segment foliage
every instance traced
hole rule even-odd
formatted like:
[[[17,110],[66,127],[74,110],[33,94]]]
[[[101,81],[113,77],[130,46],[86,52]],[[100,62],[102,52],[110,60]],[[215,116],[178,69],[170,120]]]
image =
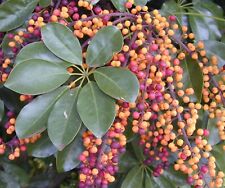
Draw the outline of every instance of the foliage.
[[[0,3],[0,117],[0,187],[84,187],[97,187],[146,188],[183,187],[224,186],[224,173],[225,147],[224,142],[225,104],[224,69],[225,65],[223,33],[225,22],[223,9],[211,0],[203,1],[168,0],[162,3],[161,16],[157,10],[150,12],[153,1],[141,0],[113,0],[106,2],[95,0],[63,1],[23,0],[7,0]]]

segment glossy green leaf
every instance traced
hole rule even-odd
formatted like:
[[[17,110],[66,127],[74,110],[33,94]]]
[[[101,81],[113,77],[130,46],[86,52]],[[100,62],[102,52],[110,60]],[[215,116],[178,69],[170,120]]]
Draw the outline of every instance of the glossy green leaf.
[[[97,34],[95,36],[91,41],[88,47],[87,52],[86,59],[86,63],[92,67],[96,67],[105,65],[106,64],[110,61],[113,56],[113,54],[120,51],[122,47],[123,43],[123,37],[120,30],[117,27],[113,26],[108,26],[99,30]]]
[[[215,55],[216,55],[219,61],[219,67],[221,67],[225,65],[225,55],[224,51],[225,47],[225,43],[220,42],[212,40],[206,40],[204,41],[206,52],[207,50],[207,55],[210,59],[210,56]]]
[[[33,156],[34,157],[43,158],[48,157],[56,153],[57,151],[56,147],[53,145],[48,136],[47,133],[43,133],[45,134],[42,134],[40,139],[39,139],[34,143],[28,145],[28,149],[27,150],[29,155]]]
[[[216,24],[220,28],[218,29],[223,29],[225,25],[225,22],[223,21],[217,20],[212,17],[223,18],[223,11],[222,7],[210,0],[206,0],[205,3],[203,3],[200,1],[194,5],[195,8],[197,4],[197,6],[209,11],[212,16],[211,18],[213,19],[215,23],[213,23],[213,25]],[[194,1],[193,3],[195,3]]]
[[[11,39],[7,36],[10,34],[12,34],[17,35],[19,31],[24,31],[22,32],[26,31],[25,25],[24,25],[20,27],[11,31],[10,32],[10,33],[4,35],[4,39],[3,37],[1,45],[2,51],[3,51],[5,56],[7,57],[11,57],[15,55],[13,51],[12,52],[12,48],[10,48],[8,44],[10,44],[8,43],[12,41],[15,39]]]
[[[53,0],[39,0],[39,4],[40,6],[45,8],[46,7],[50,6],[52,1]]]
[[[132,130],[132,126],[127,126],[124,132],[124,136],[125,135],[127,139],[127,143],[128,143],[134,140],[137,136],[137,134],[135,134]],[[133,121],[129,120],[129,124],[130,123]]]
[[[208,111],[206,111],[203,109],[202,109],[198,111],[198,114],[199,118],[198,116],[196,127],[200,128],[207,129],[208,122],[209,116],[209,115]]]
[[[134,0],[135,5],[145,6],[147,4],[148,0]]]
[[[16,180],[13,176],[3,171],[0,171],[0,184],[1,182],[0,187],[3,188],[20,188],[20,186]],[[1,183],[2,182],[4,183]]]
[[[213,14],[208,10],[204,8],[200,5],[194,7],[194,10],[190,11],[189,12],[189,13],[194,14],[201,14],[202,16],[189,15],[189,21],[192,31],[195,35],[196,40],[204,40],[217,39],[221,37],[221,33],[219,29],[218,25],[215,19],[211,18],[213,17]],[[207,16],[204,16],[205,15]]]
[[[153,184],[152,178],[147,171],[145,171],[145,175],[144,184],[144,188],[153,188],[154,187]]]
[[[13,39],[9,39],[7,33],[2,40],[1,46],[2,50],[3,51],[5,55],[9,56],[9,57],[14,55],[14,53],[13,53],[11,48],[10,48],[8,44],[9,44],[9,42]]]
[[[138,164],[139,162],[132,153],[128,150],[122,155],[121,154],[119,165],[119,171],[120,173],[124,173],[126,172]]]
[[[163,175],[164,177],[169,179],[171,181],[178,186],[185,185],[187,181],[187,175],[183,174],[178,171],[175,171],[172,165],[171,167],[164,171]]]
[[[199,65],[197,61],[194,60],[189,57],[187,57],[186,60],[181,63],[181,65],[183,69],[183,80],[184,85],[183,89],[186,89],[192,87],[194,90],[195,96],[192,96],[191,101],[196,101],[196,99],[200,102],[202,97],[203,81],[203,74]]]
[[[208,139],[208,143],[213,146],[219,143],[220,142],[219,131],[217,127],[217,120],[218,122],[217,118],[211,119],[209,117],[207,128],[208,129],[210,133]]]
[[[225,142],[221,142],[220,144],[214,145],[212,150],[211,152],[214,157],[215,157],[216,161],[217,167],[225,173],[225,149],[224,151],[223,147],[225,144]]]
[[[128,173],[123,182],[121,188],[143,188],[142,183],[143,185],[143,171],[142,167],[141,167],[137,165],[138,166],[133,167]]]
[[[50,23],[41,28],[42,37],[43,41],[47,48],[58,57],[66,61],[74,64],[81,65],[82,63],[82,52],[81,47],[79,41],[69,28],[61,24],[57,23]]]
[[[7,33],[3,38],[2,41],[1,46],[2,50],[4,53],[5,54],[9,56],[12,56],[13,54],[13,53],[10,48],[8,44],[9,44],[10,40],[8,37]]]
[[[172,181],[174,180],[171,180],[168,178],[164,176],[159,176],[161,177],[153,177],[154,183],[154,188],[175,188],[176,186],[176,184]]]
[[[167,17],[171,15],[175,15],[176,13],[180,13],[176,15],[176,17],[180,25],[187,25],[186,20],[186,16],[181,13],[183,13],[186,11],[181,7],[179,5],[175,0],[167,0],[164,4],[163,2],[162,9],[161,7],[160,12],[162,15]]]
[[[111,0],[112,3],[117,10],[121,12],[125,12],[126,11],[125,6],[125,2],[126,4],[127,0]]]
[[[48,123],[48,134],[52,143],[56,146],[58,150],[62,150],[66,146],[71,143],[79,131],[81,127],[82,122],[81,121],[77,111],[77,101],[78,89],[73,89],[65,92],[63,96],[56,102],[49,116]]]
[[[64,150],[58,152],[56,156],[56,165],[58,172],[64,172],[69,171],[77,167],[79,164],[80,163],[79,156],[82,153],[83,149],[83,144],[81,136],[81,134],[80,134],[75,137],[75,138],[68,146],[64,148]]]
[[[22,94],[36,95],[46,93],[51,91],[57,88],[61,85],[67,81],[70,76],[65,67],[61,66],[62,65],[57,65],[54,63],[42,60],[34,59],[30,60],[28,60],[16,65],[10,74],[5,84],[5,87]]]
[[[48,49],[44,44],[43,42],[35,42],[29,44],[20,50],[20,51],[16,57],[15,63],[18,64],[25,61],[35,59],[44,60],[53,63],[59,64],[64,66],[67,67],[71,65],[70,63],[66,62],[61,59],[57,57],[50,51]]]
[[[23,187],[26,187],[28,183],[29,179],[29,177],[25,170],[22,168],[12,163],[3,162],[2,167],[3,167],[5,172],[15,179],[18,183],[20,185]]]
[[[144,161],[144,157],[145,158],[143,153],[143,149],[140,145],[139,143],[139,139],[137,136],[131,143],[132,149],[138,161]]]
[[[106,67],[105,67],[97,69],[94,73],[94,77],[99,87],[103,92],[112,97],[118,99],[122,99],[129,102],[135,102],[139,92],[139,83],[137,77],[130,71],[126,69],[120,68]]]
[[[97,4],[100,0],[86,0],[93,5]]]
[[[37,133],[43,132],[46,128],[48,117],[52,109],[52,108],[56,102],[68,89],[67,87],[61,87],[50,93],[42,95],[36,98],[29,103],[22,109],[17,118],[16,125],[16,132],[18,137],[21,138],[31,137],[33,135]]]
[[[0,101],[0,122],[1,122],[4,115],[4,103],[1,99]]]
[[[31,14],[38,2],[38,0],[6,0],[8,1],[4,1],[0,6],[0,32],[5,32],[16,28],[22,25],[28,17]]]
[[[100,90],[95,82],[88,82],[82,89],[78,97],[77,108],[79,114],[81,119],[86,127],[97,137],[102,137],[107,131],[111,126],[114,120],[116,114],[115,113],[115,101],[110,97],[105,94]]]

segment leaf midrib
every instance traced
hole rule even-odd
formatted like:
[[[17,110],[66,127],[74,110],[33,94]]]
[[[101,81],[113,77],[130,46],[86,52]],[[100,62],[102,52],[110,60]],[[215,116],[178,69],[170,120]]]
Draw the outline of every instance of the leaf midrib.
[[[98,125],[100,121],[99,120],[99,115],[97,105],[96,97],[94,93],[94,89],[92,85],[92,83],[88,84],[90,85],[91,93],[93,97],[93,100],[96,113],[97,117],[96,117],[97,119]]]
[[[105,74],[99,71],[97,71],[95,72],[101,75],[112,82],[113,82],[113,83],[118,89],[122,94],[123,95],[125,95],[121,87],[119,87],[119,85],[112,79]]]
[[[56,39],[57,38],[58,39],[63,47],[62,49],[68,49],[68,51],[70,54],[70,56],[71,54],[77,63],[78,61],[79,66],[81,62],[81,57],[80,54],[78,58],[77,55],[74,54],[74,49],[70,47],[67,43],[63,43],[60,41],[63,41],[65,37],[66,36],[63,36],[63,40],[59,40],[59,38],[62,39],[61,35],[59,34],[58,36],[54,35]],[[76,47],[75,50],[77,47],[77,43],[78,45],[79,47],[79,43],[76,42],[79,42],[73,37],[75,36],[71,35],[72,37],[72,41],[69,42],[73,43],[72,45]],[[65,29],[63,30],[69,33],[72,34],[72,31],[70,29],[62,27]],[[51,27],[50,32],[47,28],[46,30],[48,33],[55,33],[53,32],[52,32],[52,28]],[[58,56],[56,53],[54,53],[56,56],[62,59],[66,59],[64,57],[63,58]],[[66,60],[67,62],[69,58],[71,61],[71,58],[66,57],[67,60]],[[68,61],[71,63],[74,63],[72,62]],[[53,28],[54,31],[55,28]],[[51,51],[50,48],[49,50]]]
[[[87,63],[90,65],[93,65],[93,62],[97,61],[95,60],[99,58],[99,54],[97,55],[93,58],[94,57],[90,58],[93,60]],[[103,50],[104,49],[108,47],[110,43],[106,43],[108,44],[105,46],[101,46],[100,50],[99,51],[100,54]],[[112,53],[111,57],[113,54],[114,53],[118,51],[119,50],[115,50],[115,51],[112,49],[111,48]],[[114,32],[111,38],[115,38],[114,37],[117,33],[118,32]],[[92,44],[91,43],[89,47],[91,47],[92,47],[93,43]],[[87,54],[91,53],[89,51],[88,49],[88,52],[90,53],[87,53]],[[91,48],[87,48],[89,49]]]

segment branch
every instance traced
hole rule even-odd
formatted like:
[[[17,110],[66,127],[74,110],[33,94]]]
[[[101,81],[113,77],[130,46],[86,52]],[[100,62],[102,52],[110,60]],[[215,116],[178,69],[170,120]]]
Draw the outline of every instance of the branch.
[[[97,15],[93,15],[86,18],[85,18],[78,20],[79,21],[83,21],[81,22],[86,21],[92,20],[92,19],[97,17],[100,18],[107,16],[112,17],[116,17],[125,16],[132,19],[137,18],[136,16],[130,13],[116,13],[118,12],[114,13],[105,14]],[[70,27],[74,25],[77,21],[75,21],[74,21],[69,24],[67,25]]]
[[[189,142],[188,137],[184,128],[180,129],[182,130],[182,132],[184,139],[185,143],[188,145],[191,150],[192,150],[192,147],[190,141]],[[172,87],[172,85],[173,84],[169,83],[169,88],[171,95],[173,99],[176,99],[176,95]],[[178,116],[177,114],[178,118],[178,121],[183,121],[183,119],[180,113],[178,112],[177,111]]]

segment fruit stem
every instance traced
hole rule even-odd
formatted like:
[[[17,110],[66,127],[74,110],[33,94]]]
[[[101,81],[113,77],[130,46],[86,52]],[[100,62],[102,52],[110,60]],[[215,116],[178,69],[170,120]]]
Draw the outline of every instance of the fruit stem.
[[[122,22],[128,20],[128,19],[132,20],[130,19],[135,20],[135,18],[125,16],[125,17],[120,18],[114,21],[112,24],[115,25]]]
[[[129,18],[133,18],[131,19],[137,18],[136,16],[130,13],[120,13],[116,12],[116,13],[103,14],[99,15],[93,15],[86,18],[81,19],[78,21],[87,21],[91,20],[96,17],[97,17],[101,18],[105,16],[114,17],[125,16]],[[70,27],[74,25],[74,23],[78,22],[77,21],[73,21],[75,22],[71,22],[71,23],[67,25]]]
[[[81,73],[84,73],[84,69],[83,68],[82,69],[76,65],[73,65],[73,67],[74,67],[79,70]],[[82,66],[81,66],[82,67]]]
[[[82,76],[78,78],[71,83],[70,84],[68,87],[71,88],[75,85],[74,84],[83,78],[83,79],[86,78]]]
[[[85,78],[84,76],[80,83],[79,88],[81,88],[83,83],[85,79]]]
[[[78,76],[82,76],[84,74],[80,73],[70,73],[71,76],[77,75]]]
[[[135,31],[129,43],[129,48],[131,48],[131,47],[135,41],[137,37],[138,33],[139,32]],[[128,63],[129,59],[129,53],[126,53],[125,58],[126,58],[124,63],[123,66],[124,67],[126,67]]]
[[[186,143],[191,151],[192,151],[192,147],[187,135],[185,129],[183,128],[181,129],[184,139],[185,143]],[[176,99],[176,95],[174,91],[173,87],[171,83],[169,83],[169,88],[171,95],[173,99]],[[178,111],[177,113],[178,121],[183,121],[183,119],[180,113]],[[209,188],[209,186],[204,176],[203,175],[204,182],[205,180],[205,185]],[[199,165],[198,166],[199,168]]]

